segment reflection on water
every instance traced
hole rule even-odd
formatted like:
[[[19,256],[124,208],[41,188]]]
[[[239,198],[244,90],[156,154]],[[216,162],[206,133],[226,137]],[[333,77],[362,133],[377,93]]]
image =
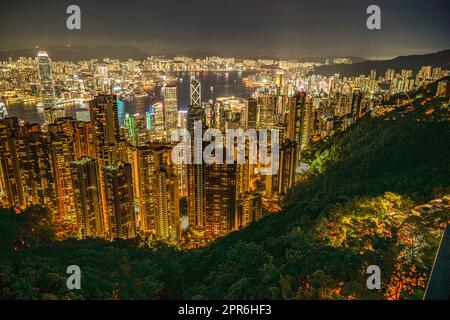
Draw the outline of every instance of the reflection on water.
[[[242,85],[242,79],[244,75],[242,72],[200,72],[195,74],[200,80],[202,87],[202,101],[212,100],[217,97],[228,96],[233,96],[241,98],[247,98],[252,94],[253,90]],[[122,126],[125,113],[134,114],[138,113],[143,115],[148,109],[151,103],[149,96],[143,95],[130,98],[119,99],[117,104],[119,121]],[[15,116],[26,121],[33,123],[44,123],[44,117],[43,112],[38,111],[35,106],[18,103],[8,107],[8,113],[10,117]],[[189,80],[192,73],[186,72],[180,72],[175,74],[180,80],[177,84],[178,90],[178,109],[184,111],[189,104],[190,96]],[[82,106],[78,104],[74,104],[66,107],[66,116],[76,117],[76,109]]]

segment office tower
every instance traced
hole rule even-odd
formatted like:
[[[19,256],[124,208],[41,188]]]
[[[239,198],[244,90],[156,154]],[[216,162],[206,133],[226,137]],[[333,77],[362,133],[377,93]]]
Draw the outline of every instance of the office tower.
[[[213,164],[211,165],[204,165],[205,206],[205,240],[213,240],[226,235],[236,229],[237,209],[237,164]]]
[[[191,136],[191,164],[187,164],[187,179],[188,205],[189,227],[198,237],[202,238],[204,235],[206,221],[205,212],[205,188],[204,183],[205,181],[202,155],[203,149],[203,142],[201,141],[196,142],[194,138],[194,122],[199,121],[203,121],[204,116],[203,109],[198,106],[189,106],[188,109],[186,121],[186,127]],[[195,150],[199,151],[197,155],[200,159],[201,163],[197,164],[194,163],[194,152]]]
[[[110,165],[103,166],[103,173],[105,189],[105,199],[104,204],[106,208],[108,223],[106,222],[108,238],[113,239],[121,238],[122,239],[127,239],[136,237],[136,225],[133,204],[133,193],[132,170],[130,164],[123,162],[115,162]]]
[[[164,114],[165,130],[169,139],[170,139],[172,132],[177,129],[178,115],[177,87],[174,85],[170,85],[163,87],[164,109]]]
[[[158,102],[153,104],[152,108],[153,112],[152,124],[151,128],[152,136],[152,141],[166,141],[168,136],[166,133],[165,127],[164,116],[164,106],[162,102]]]
[[[258,109],[257,100],[253,98],[249,98],[247,101],[246,108],[245,125],[245,129],[257,129],[258,117]]]
[[[262,217],[262,197],[260,193],[254,192],[247,192],[239,195],[238,201],[237,212],[237,228],[242,228],[248,226],[251,222],[260,220]]]
[[[134,145],[138,145],[137,138],[137,132],[136,128],[135,117],[131,116],[127,113],[126,113],[124,121],[124,127],[126,134],[127,139],[130,144]]]
[[[150,124],[150,130],[151,128],[151,123],[154,122],[154,117],[149,119],[145,117],[140,116],[140,114],[130,115],[127,113],[124,120],[124,134],[128,143],[135,146],[139,146],[146,145],[150,140],[149,129],[147,129],[148,125],[148,120]]]
[[[20,172],[19,162],[16,137],[21,135],[21,129],[17,118],[13,117],[14,118],[7,118],[0,120],[0,152],[1,174],[1,188],[3,192],[3,203],[4,207],[12,207],[23,208],[26,206],[26,202]]]
[[[58,134],[51,137],[50,145],[55,182],[57,211],[60,217],[69,224],[74,227],[76,226],[76,210],[70,164],[75,160],[73,141],[70,137],[62,134]]]
[[[275,116],[277,108],[277,104],[278,96],[270,94],[258,94],[257,98],[258,114],[258,123],[257,125],[258,129],[272,129],[274,125],[275,121]]]
[[[71,171],[76,209],[76,216],[78,233],[78,237],[82,238],[89,237],[102,237],[104,234],[104,229],[103,216],[101,206],[101,200],[100,185],[97,160],[88,157],[84,157],[71,163]]]
[[[178,186],[177,177],[174,173],[172,168],[168,166],[164,166],[154,173],[155,175],[155,188],[157,192],[156,213],[156,217],[157,235],[159,239],[166,241],[172,244],[177,244],[180,238],[180,220],[179,207]]]
[[[37,60],[38,74],[40,82],[40,89],[44,111],[44,116],[46,124],[51,123],[56,119],[60,117],[64,117],[64,108],[58,107],[56,106],[56,102],[54,84],[51,61],[46,52],[40,51],[37,56]]]
[[[190,80],[190,105],[193,106],[201,106],[201,83],[197,80],[195,76],[193,75]]]

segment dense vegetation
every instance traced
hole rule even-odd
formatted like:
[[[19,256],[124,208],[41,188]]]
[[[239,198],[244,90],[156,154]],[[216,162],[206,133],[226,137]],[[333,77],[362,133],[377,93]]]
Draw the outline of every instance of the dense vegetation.
[[[406,106],[377,118],[368,116],[344,132],[337,134],[327,141],[313,145],[304,155],[309,168],[303,182],[286,198],[286,207],[282,213],[271,215],[202,249],[183,252],[157,244],[150,247],[128,241],[105,242],[100,240],[71,240],[57,241],[47,210],[32,206],[20,215],[10,210],[3,210],[0,215],[0,297],[14,299],[109,299],[113,298],[156,299],[176,298],[219,299],[257,298],[278,299],[400,299],[421,298],[423,293],[443,227],[450,221],[449,207],[424,214],[412,210],[415,206],[450,193],[450,118],[444,100],[419,98],[410,106]],[[81,290],[70,291],[66,287],[66,267],[72,264],[79,265],[82,271]],[[380,266],[382,274],[382,290],[368,290],[366,286],[366,267],[372,264]]]

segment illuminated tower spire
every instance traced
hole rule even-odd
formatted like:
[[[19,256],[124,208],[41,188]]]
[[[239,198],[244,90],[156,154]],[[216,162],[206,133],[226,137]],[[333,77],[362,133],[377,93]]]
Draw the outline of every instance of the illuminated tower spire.
[[[41,94],[43,102],[46,123],[52,123],[58,117],[64,117],[64,110],[57,110],[56,106],[54,84],[53,76],[52,71],[51,61],[47,53],[43,51],[40,51],[37,56],[37,64],[41,90]]]
[[[190,105],[193,106],[201,106],[201,83],[197,80],[195,76],[193,75],[190,80]]]

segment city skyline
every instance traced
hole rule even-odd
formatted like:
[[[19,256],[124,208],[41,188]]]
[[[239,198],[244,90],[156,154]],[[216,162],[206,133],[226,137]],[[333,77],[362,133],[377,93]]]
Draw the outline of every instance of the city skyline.
[[[280,314],[273,300],[285,300],[284,305],[295,304],[295,300],[397,300],[448,299],[450,278],[448,273],[450,240],[450,37],[450,1],[332,0],[228,1],[223,0],[77,1],[23,0],[0,4],[0,211],[0,299],[58,300],[98,299],[178,300],[161,306],[168,315],[261,315]],[[219,310],[205,300],[227,300]],[[195,307],[191,300],[202,300]]]

